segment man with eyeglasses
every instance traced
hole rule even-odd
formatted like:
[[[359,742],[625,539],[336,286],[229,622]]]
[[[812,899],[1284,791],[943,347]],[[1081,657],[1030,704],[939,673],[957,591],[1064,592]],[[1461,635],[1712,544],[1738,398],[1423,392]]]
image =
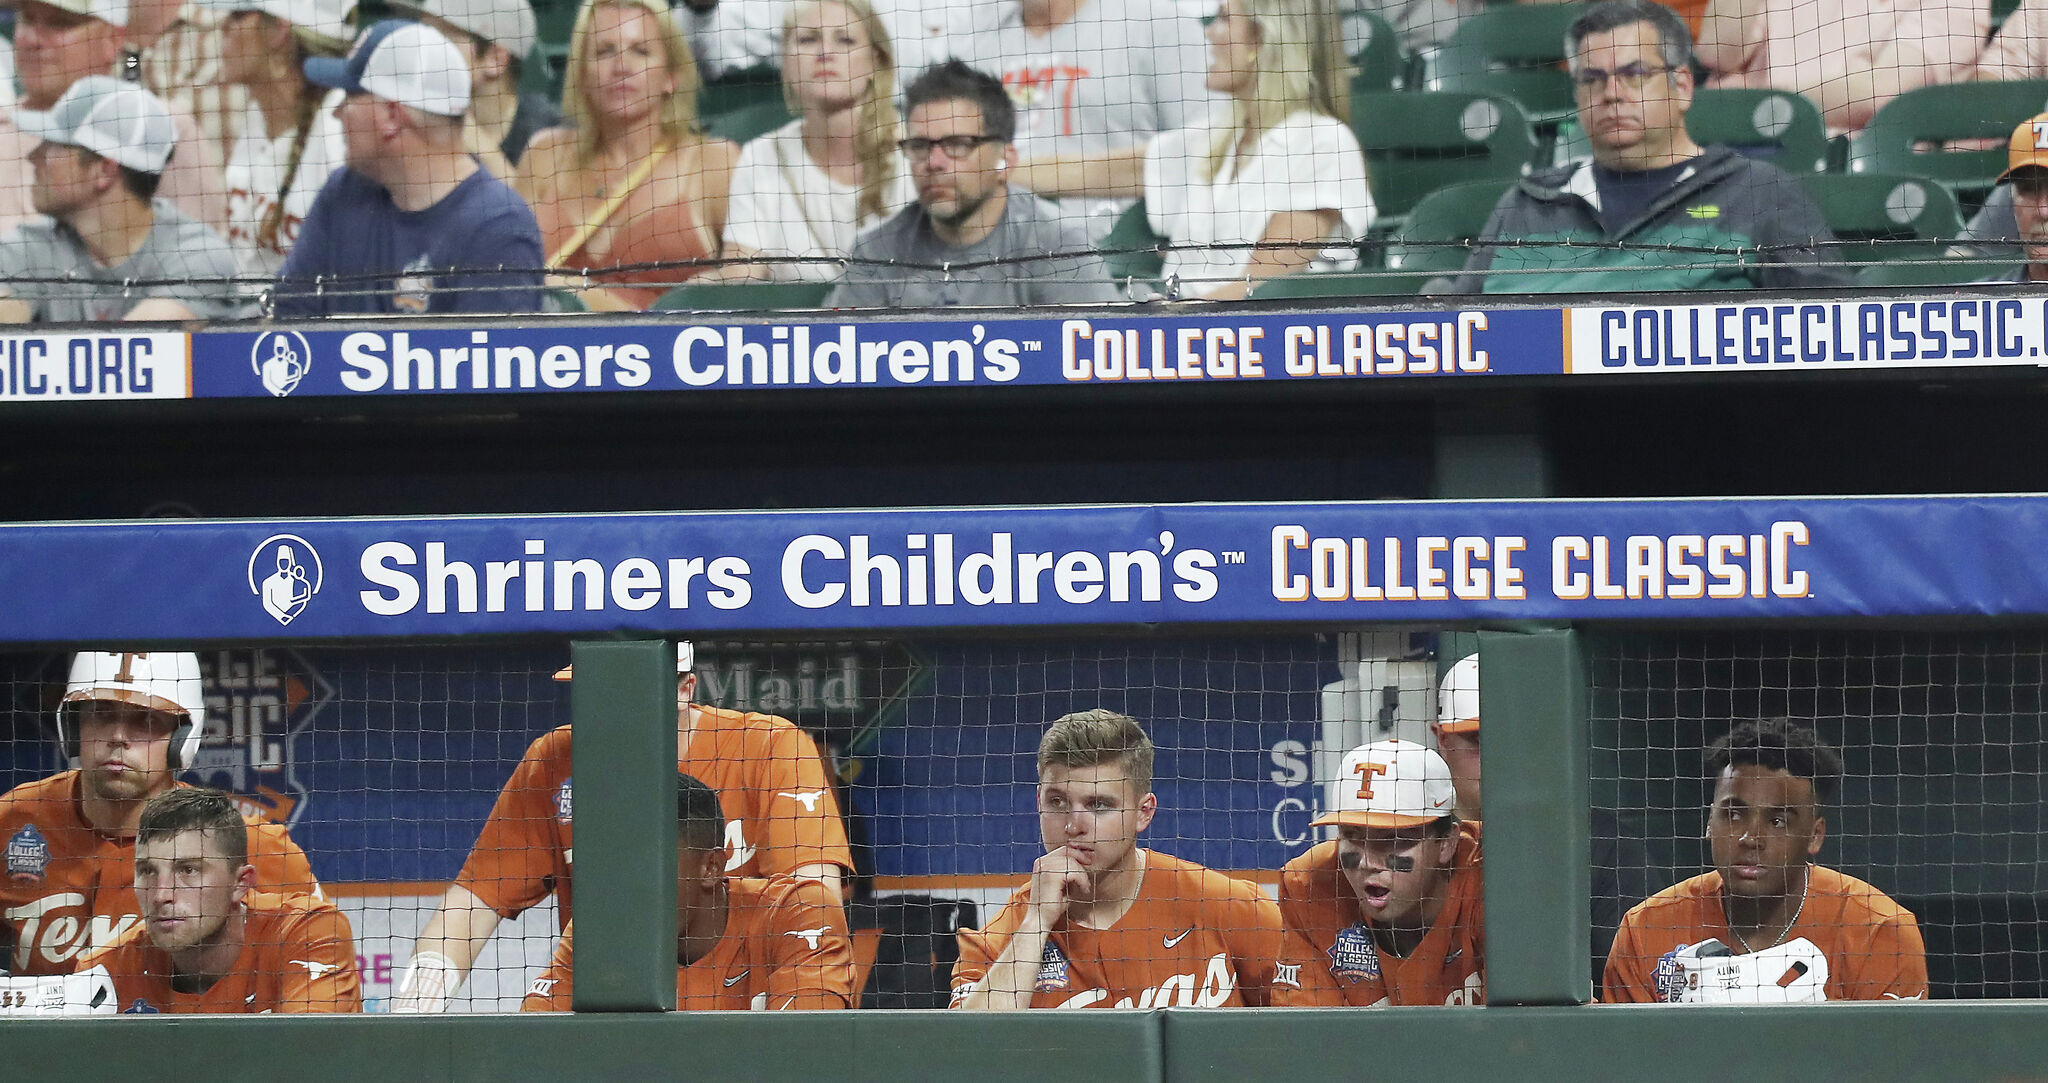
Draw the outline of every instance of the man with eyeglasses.
[[[1593,159],[1526,176],[1502,198],[1478,239],[1512,241],[1513,247],[1475,246],[1462,274],[1434,280],[1425,293],[1545,293],[1846,286],[1851,279],[1828,243],[1833,240],[1821,214],[1794,176],[1723,147],[1702,148],[1687,134],[1685,116],[1694,96],[1689,33],[1676,13],[1650,0],[1605,0],[1590,7],[1569,26],[1565,42],[1576,90],[1577,118],[1591,146]]]
[[[907,89],[907,137],[900,142],[919,200],[855,241],[848,270],[825,304],[837,308],[1013,307],[1112,302],[1118,295],[1084,230],[1063,221],[1052,205],[1007,183],[1007,171],[1016,163],[1014,106],[999,80],[955,60],[926,69]]]

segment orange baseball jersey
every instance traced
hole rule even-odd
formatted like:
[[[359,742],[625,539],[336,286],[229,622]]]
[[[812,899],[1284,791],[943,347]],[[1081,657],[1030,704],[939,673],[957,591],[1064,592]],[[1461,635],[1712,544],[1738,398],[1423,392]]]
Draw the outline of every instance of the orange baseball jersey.
[[[1316,982],[1308,991],[1314,1004],[1323,1006],[1480,1005],[1485,1003],[1485,943],[1481,827],[1477,822],[1462,823],[1444,905],[1418,947],[1405,959],[1380,951],[1339,864],[1335,841],[1323,842],[1284,866],[1278,902],[1289,932],[1303,936],[1321,955],[1314,962],[1327,970],[1331,983],[1315,996]]]
[[[139,923],[139,907],[133,891],[134,839],[102,835],[84,819],[79,798],[80,772],[70,770],[17,788],[0,797],[0,838],[5,844],[6,878],[0,882],[0,938],[13,941],[12,968],[18,976],[74,973],[80,955],[109,945]],[[317,894],[319,888],[306,857],[280,824],[250,821],[249,852],[260,890]]]
[[[1146,866],[1136,902],[1109,930],[1076,926],[1063,917],[1049,935],[1031,1004],[1032,1008],[1260,1006],[1301,1003],[1306,947],[1283,931],[1278,908],[1253,885],[1158,851],[1144,850]],[[975,990],[1022,922],[1030,899],[1028,882],[983,929],[958,931],[960,955],[952,976],[953,1004],[958,1006]]]
[[[725,933],[709,954],[677,970],[677,1010],[811,1010],[851,1008],[856,998],[852,945],[839,898],[820,881],[790,877],[728,879],[728,918]],[[573,995],[573,928],[564,930],[549,968],[529,988],[522,1011],[571,1011]]]
[[[853,868],[844,824],[814,741],[803,730],[781,717],[699,706],[687,754],[677,766],[718,791],[732,854],[725,871],[732,876],[781,876],[809,864],[828,863]],[[505,917],[513,917],[540,902],[552,891],[558,895],[559,923],[565,930],[573,915],[571,731],[564,725],[534,741],[502,792],[457,881]]]
[[[1808,896],[1786,939],[1804,937],[1825,954],[1829,972],[1824,992],[1828,1000],[1922,999],[1929,993],[1924,944],[1915,916],[1873,886],[1830,869],[1809,865]],[[1681,993],[1674,954],[1690,945],[1713,937],[1739,953],[1744,948],[1728,927],[1722,897],[1722,877],[1716,871],[1676,884],[1631,909],[1623,918],[1605,969],[1603,999],[1609,1002],[1677,1002]]]
[[[80,967],[105,966],[112,977],[123,1014],[232,1014],[361,1012],[362,1004],[353,936],[345,914],[326,900],[306,895],[277,895],[253,891],[245,897],[244,947],[233,968],[210,988],[197,994],[174,991],[171,960],[149,937],[147,928],[138,923],[109,947],[86,956]]]

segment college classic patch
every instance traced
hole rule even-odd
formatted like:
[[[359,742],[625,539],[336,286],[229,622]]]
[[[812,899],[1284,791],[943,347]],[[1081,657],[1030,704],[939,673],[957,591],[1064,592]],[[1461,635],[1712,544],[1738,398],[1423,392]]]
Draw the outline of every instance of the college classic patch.
[[[9,881],[16,886],[31,887],[42,883],[45,878],[45,871],[50,860],[50,849],[46,839],[34,824],[30,823],[18,830],[7,842],[5,852],[6,871]]]
[[[571,824],[573,817],[573,777],[565,779],[559,788],[555,797],[556,817],[561,824]]]
[[[1338,932],[1333,943],[1327,952],[1331,962],[1331,974],[1355,983],[1369,979],[1378,979],[1382,971],[1376,949],[1369,931],[1360,923]]]
[[[1042,956],[1041,968],[1034,986],[1036,992],[1048,992],[1063,991],[1070,988],[1069,963],[1056,943],[1048,937]]]
[[[1666,1003],[1678,1003],[1684,998],[1686,977],[1683,969],[1677,961],[1677,956],[1692,946],[1688,944],[1679,944],[1659,958],[1653,970],[1653,985],[1657,992],[1659,1001]]]

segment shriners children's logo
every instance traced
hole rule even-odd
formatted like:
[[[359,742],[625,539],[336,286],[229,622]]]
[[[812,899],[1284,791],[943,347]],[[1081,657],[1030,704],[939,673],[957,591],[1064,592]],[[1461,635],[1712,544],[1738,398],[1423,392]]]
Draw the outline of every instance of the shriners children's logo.
[[[267,538],[252,551],[247,567],[247,580],[250,590],[260,601],[265,611],[282,626],[287,626],[302,613],[324,583],[324,569],[318,551],[303,538],[292,534],[277,534]]]
[[[50,860],[50,850],[46,839],[32,822],[24,826],[8,840],[5,851],[8,881],[18,887],[31,887],[44,882],[46,868]]]
[[[258,335],[252,347],[251,366],[266,391],[276,397],[286,397],[297,387],[310,368],[312,356],[308,342],[301,333],[289,331],[271,331]]]

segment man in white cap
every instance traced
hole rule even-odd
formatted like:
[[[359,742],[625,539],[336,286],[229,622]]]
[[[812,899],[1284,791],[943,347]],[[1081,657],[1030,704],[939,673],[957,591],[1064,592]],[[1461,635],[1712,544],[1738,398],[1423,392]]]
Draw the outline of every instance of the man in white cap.
[[[534,132],[563,124],[562,111],[541,92],[520,92],[524,67],[538,41],[536,19],[528,0],[407,0],[388,5],[396,14],[412,14],[468,51],[472,84],[466,138],[468,149],[499,177],[509,179]]]
[[[16,118],[25,132],[42,140],[31,154],[33,207],[48,218],[27,222],[0,241],[0,322],[227,319],[245,314],[234,283],[235,260],[223,237],[154,195],[177,142],[177,131],[164,103],[139,86],[99,74],[77,80],[48,111],[19,110]]]
[[[16,0],[15,54],[21,91],[20,111],[48,111],[79,80],[91,75],[114,75],[122,61],[123,36],[129,19],[128,0]],[[216,229],[224,228],[227,213],[220,146],[204,138],[190,113],[171,107],[179,153],[163,173],[158,195],[179,205],[186,214]],[[0,188],[18,182],[0,175]]]
[[[1313,824],[1337,827],[1337,838],[1318,845],[1284,866],[1278,898],[1287,928],[1317,948],[1333,989],[1316,1002],[1322,1006],[1477,1005],[1485,1003],[1485,924],[1479,823],[1460,821],[1450,769],[1438,753],[1406,740],[1386,740],[1351,750],[1332,784],[1328,811]],[[1304,982],[1304,988],[1321,988],[1325,982]]]
[[[1438,752],[1450,768],[1460,818],[1469,821],[1482,821],[1479,686],[1479,656],[1474,653],[1460,660],[1448,669],[1440,683],[1438,716],[1430,725]]]
[[[337,111],[345,130],[347,166],[333,174],[310,210],[275,288],[275,311],[283,317],[352,314],[534,312],[541,307],[544,256],[536,219],[520,196],[486,169],[465,147],[464,118],[470,103],[470,68],[461,51],[440,32],[414,21],[386,20],[368,29],[344,58],[313,57],[304,64],[309,80],[347,93]]]
[[[16,975],[71,974],[82,955],[106,946],[137,925],[140,911],[134,889],[135,842],[145,802],[179,785],[174,773],[193,764],[205,727],[203,681],[197,655],[187,652],[81,652],[74,657],[56,717],[60,741],[78,766],[0,795],[0,845],[4,845],[5,877],[0,880],[0,942],[12,947],[0,959]],[[251,822],[248,831],[248,863],[254,866],[256,887],[271,892],[318,894],[319,888],[305,856],[280,824]]]
[[[804,730],[784,718],[696,704],[695,645],[686,640],[677,644],[677,768],[716,790],[725,813],[726,874],[741,877],[789,876],[822,881],[833,898],[841,897],[842,876],[854,866],[844,824],[816,745]],[[555,894],[559,927],[566,929],[574,914],[572,730],[565,724],[536,739],[504,787],[459,876],[421,932],[394,999],[395,1013],[443,1012],[501,921],[515,916]],[[556,680],[573,679],[571,667],[556,673]]]

